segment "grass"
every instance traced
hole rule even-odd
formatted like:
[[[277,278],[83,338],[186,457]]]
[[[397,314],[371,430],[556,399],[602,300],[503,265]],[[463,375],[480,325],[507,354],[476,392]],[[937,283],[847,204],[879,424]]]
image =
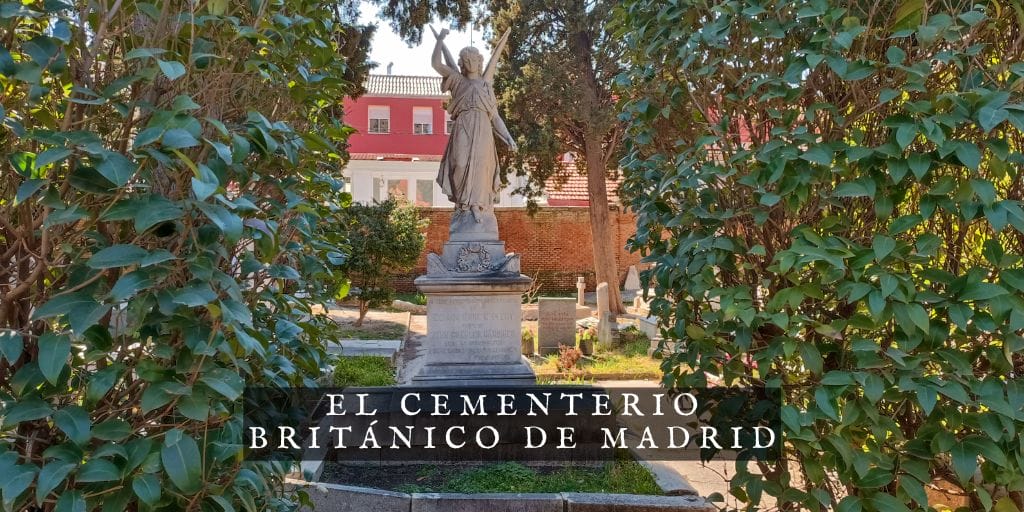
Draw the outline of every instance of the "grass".
[[[422,480],[432,480],[441,483],[429,484],[404,484],[398,490],[402,492],[434,492],[479,493],[498,492],[521,493],[529,492],[536,493],[579,492],[642,494],[662,494],[661,490],[650,473],[636,461],[624,457],[596,468],[578,467],[557,468],[552,471],[530,467],[514,462],[493,464],[477,468],[465,469],[446,474],[443,468],[432,466],[422,471]]]
[[[624,330],[621,334],[624,341],[616,347],[606,348],[598,346],[593,357],[581,359],[578,366],[585,371],[588,378],[602,378],[602,374],[619,376],[630,375],[639,378],[651,378],[660,379],[663,374],[660,366],[662,360],[647,355],[650,344],[648,338],[641,333],[636,333],[631,330]],[[553,354],[534,361],[534,371],[540,375],[558,373],[557,366],[558,356]]]
[[[339,387],[358,386],[386,386],[395,384],[395,373],[389,358],[376,356],[355,356],[353,357],[340,357],[334,368],[334,385]]]
[[[419,292],[402,292],[394,294],[396,299],[414,304],[421,305],[426,305],[426,296]]]
[[[367,340],[390,339],[401,339],[405,336],[406,326],[400,323],[388,321],[366,319],[363,326],[357,327],[347,323],[339,325],[340,333],[340,338],[362,339]]]

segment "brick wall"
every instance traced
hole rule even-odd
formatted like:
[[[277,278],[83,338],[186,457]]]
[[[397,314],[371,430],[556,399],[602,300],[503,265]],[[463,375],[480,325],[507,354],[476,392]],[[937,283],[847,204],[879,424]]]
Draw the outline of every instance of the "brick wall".
[[[593,254],[588,209],[579,207],[543,207],[532,216],[523,208],[496,208],[500,238],[506,242],[506,250],[521,255],[521,273],[537,278],[541,283],[541,292],[575,292],[577,276],[585,276],[588,290],[595,290],[596,282],[593,267]],[[429,219],[426,248],[414,271],[409,275],[399,277],[396,284],[399,290],[410,291],[415,289],[411,280],[425,272],[426,252],[440,253],[447,238],[451,209],[421,209],[421,216]],[[613,207],[609,213],[614,239],[609,241],[616,248],[619,279],[618,286],[622,285],[629,266],[638,264],[640,258],[638,254],[626,252],[626,241],[635,231],[635,216]]]

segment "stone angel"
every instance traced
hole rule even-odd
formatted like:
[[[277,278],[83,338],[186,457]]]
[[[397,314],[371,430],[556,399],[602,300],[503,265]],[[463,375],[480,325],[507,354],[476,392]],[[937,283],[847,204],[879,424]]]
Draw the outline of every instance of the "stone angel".
[[[449,31],[444,28],[439,34],[430,27],[437,41],[432,56],[432,67],[443,77],[442,91],[452,93],[447,107],[452,123],[449,140],[441,161],[437,181],[446,195],[457,206],[451,227],[453,235],[467,219],[456,219],[470,212],[475,223],[494,224],[493,231],[497,235],[496,219],[493,220],[493,205],[500,200],[501,179],[495,138],[499,139],[513,151],[517,151],[517,145],[499,114],[493,87],[495,69],[509,36],[507,31],[497,42],[489,62],[484,66],[482,54],[473,46],[460,50],[457,65],[443,40]],[[471,232],[482,229],[466,226]],[[483,231],[492,231],[488,225]]]

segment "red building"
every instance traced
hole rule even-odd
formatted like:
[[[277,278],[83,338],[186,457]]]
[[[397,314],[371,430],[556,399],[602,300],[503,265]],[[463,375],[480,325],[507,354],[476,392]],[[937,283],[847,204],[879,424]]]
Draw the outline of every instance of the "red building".
[[[349,139],[350,162],[346,170],[353,199],[359,202],[382,200],[392,195],[399,195],[413,201],[419,206],[449,208],[453,206],[435,182],[440,159],[446,147],[451,124],[444,107],[449,95],[440,91],[441,79],[437,76],[370,75],[366,84],[367,93],[359,98],[344,100],[345,122],[357,130]],[[521,183],[514,177],[510,177],[512,185],[502,192],[500,206],[517,207],[526,205],[523,197],[510,193]]]

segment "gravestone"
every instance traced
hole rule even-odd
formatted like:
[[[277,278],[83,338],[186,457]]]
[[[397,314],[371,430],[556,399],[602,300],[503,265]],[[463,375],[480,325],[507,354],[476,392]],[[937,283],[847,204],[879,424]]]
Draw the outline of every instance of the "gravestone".
[[[615,320],[613,318],[609,307],[608,284],[604,282],[597,284],[597,300],[598,328],[598,343],[603,346],[610,346],[613,342],[612,324]]]
[[[628,270],[623,289],[627,291],[638,291],[641,289],[641,285],[638,272],[636,266],[631,265]]]
[[[585,293],[586,285],[584,277],[581,276],[577,278],[576,288],[577,286],[577,305],[581,306],[585,306]]]
[[[576,324],[576,303],[570,298],[540,298],[538,306],[538,350],[541,355],[558,353],[559,345],[575,346]]]

